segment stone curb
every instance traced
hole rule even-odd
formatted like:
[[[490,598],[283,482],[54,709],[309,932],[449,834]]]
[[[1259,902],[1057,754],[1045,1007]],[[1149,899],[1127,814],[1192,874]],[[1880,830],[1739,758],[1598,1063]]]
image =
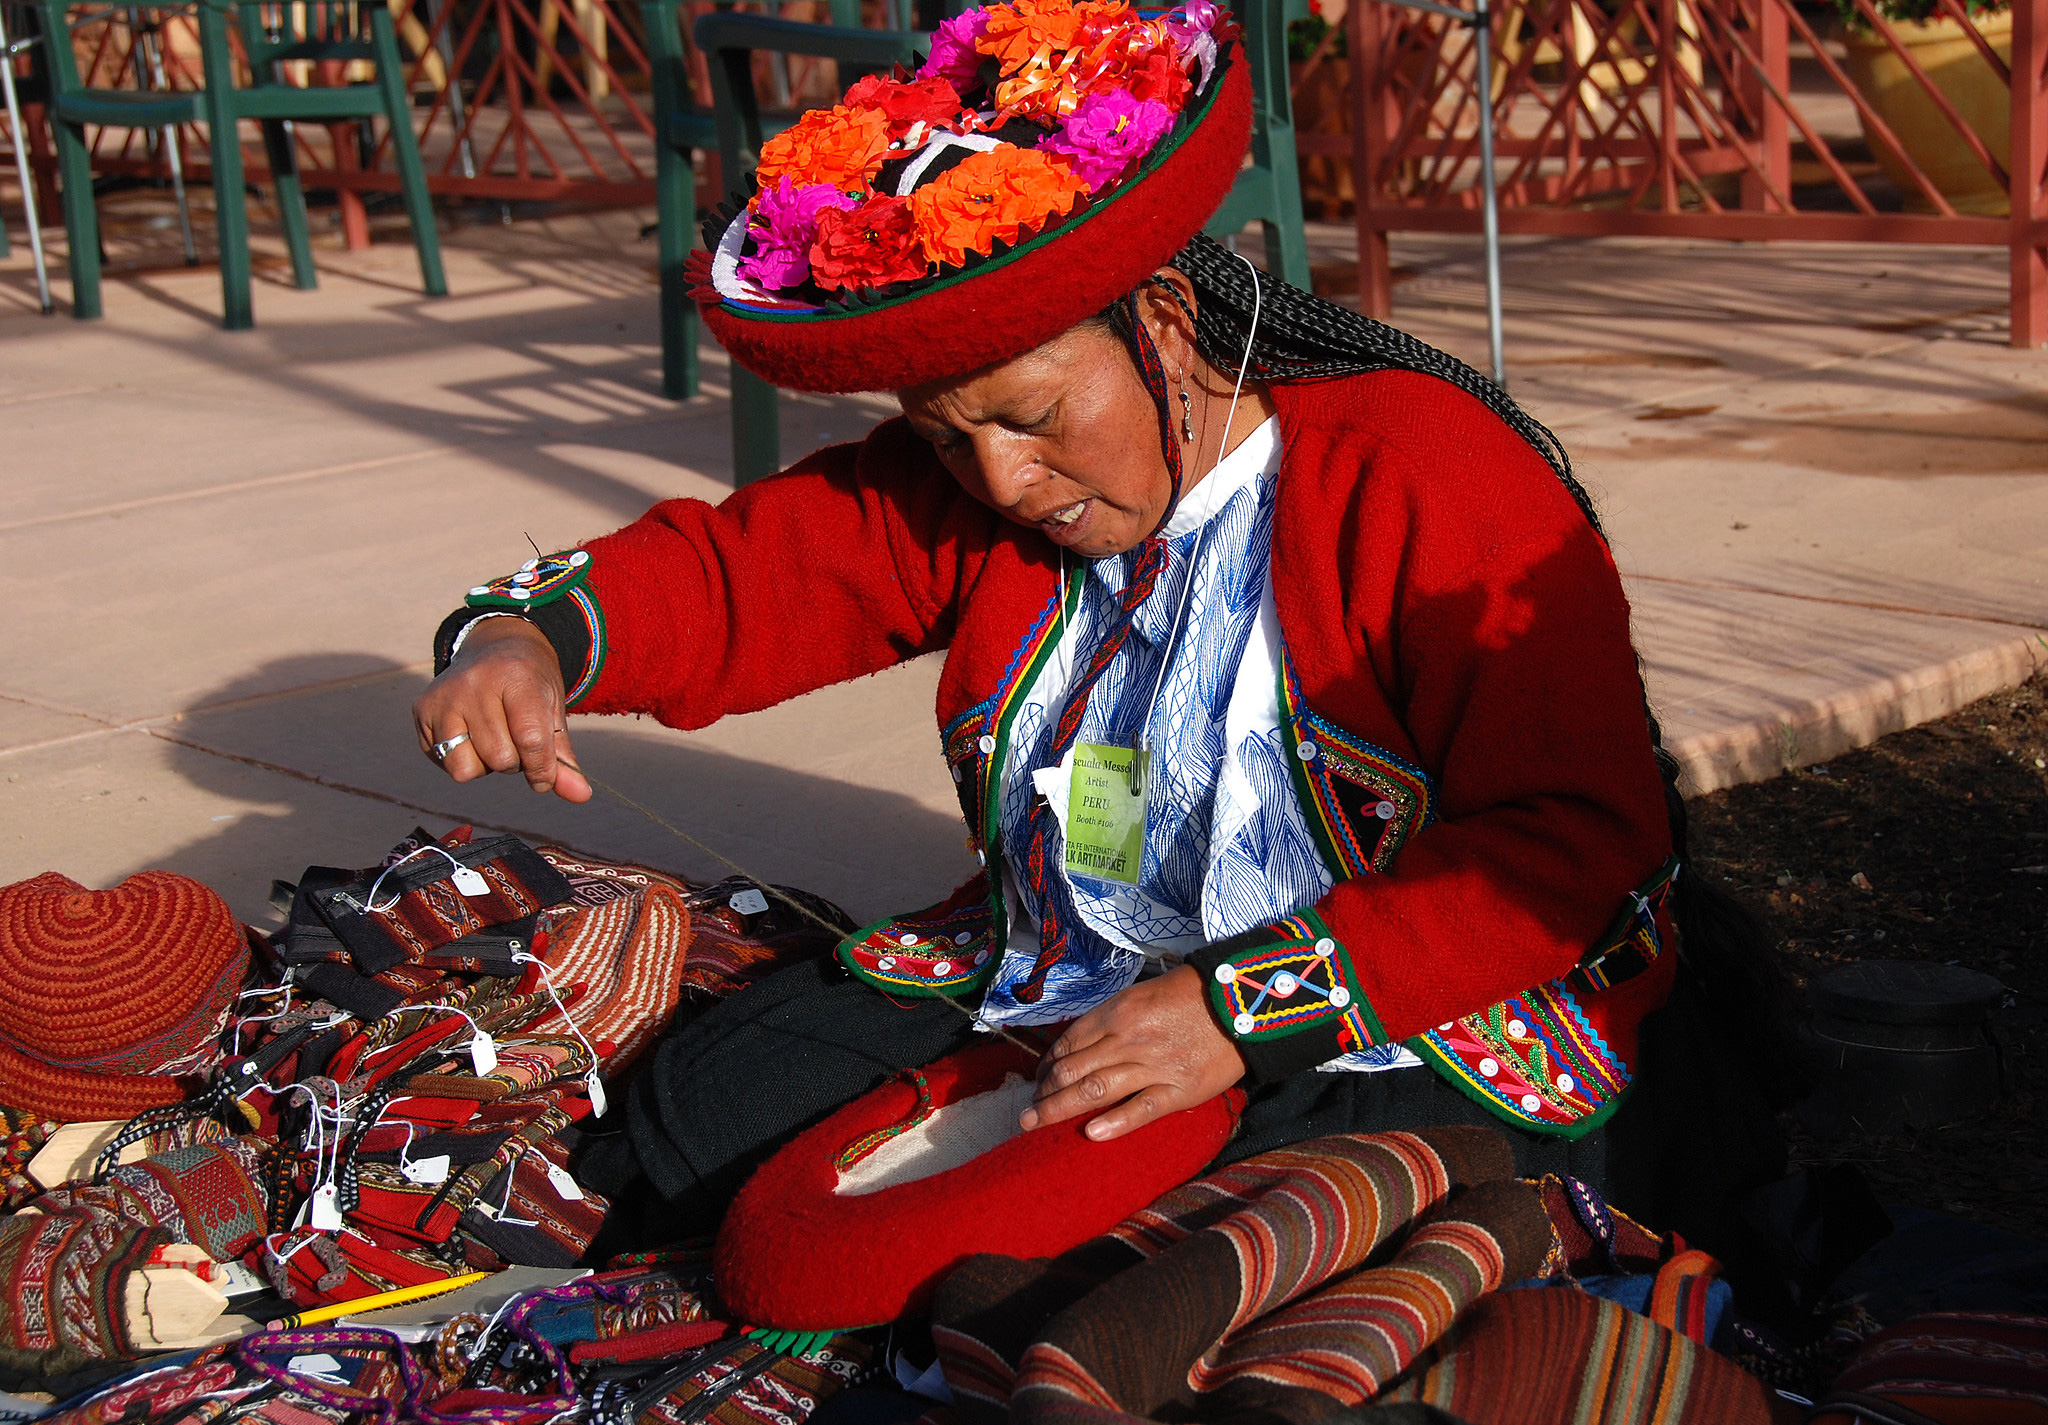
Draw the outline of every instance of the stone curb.
[[[2017,687],[2048,665],[2048,634],[2036,633],[1968,653],[1947,661],[1789,708],[1780,714],[1684,738],[1670,747],[1682,766],[1680,787],[1689,796],[1769,778],[1791,768],[1819,763],[1895,732],[1947,715],[1983,697]]]

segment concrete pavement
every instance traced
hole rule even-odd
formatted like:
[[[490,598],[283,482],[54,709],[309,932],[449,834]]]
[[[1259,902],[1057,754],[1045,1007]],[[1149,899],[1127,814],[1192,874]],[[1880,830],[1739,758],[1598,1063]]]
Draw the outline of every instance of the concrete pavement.
[[[94,885],[155,865],[199,876],[257,919],[271,878],[369,858],[413,825],[475,820],[708,877],[723,868],[613,800],[576,809],[508,785],[453,786],[416,755],[406,719],[433,626],[466,586],[527,556],[614,527],[671,494],[717,497],[730,484],[721,353],[706,347],[706,396],[679,407],[658,396],[649,215],[621,212],[462,228],[447,237],[451,298],[423,300],[401,227],[362,254],[321,246],[322,290],[292,291],[277,253],[259,267],[255,332],[220,332],[217,275],[166,262],[168,233],[146,214],[111,224],[106,320],[38,317],[24,251],[0,265],[0,728],[0,883],[54,868]],[[2048,354],[2003,347],[2003,255],[1992,251],[1535,243],[1510,246],[1508,352],[1515,393],[1564,435],[1601,505],[1629,583],[1654,698],[1700,787],[1812,760],[2024,677],[2048,652]],[[937,665],[931,659],[691,735],[628,719],[577,724],[582,761],[751,871],[821,891],[865,916],[941,894],[971,867],[930,718]],[[1400,242],[1399,323],[1472,359],[1484,348],[1476,247],[1433,239]],[[784,454],[855,435],[894,405],[883,398],[785,400]],[[1315,231],[1319,263],[1343,259],[1347,229]]]

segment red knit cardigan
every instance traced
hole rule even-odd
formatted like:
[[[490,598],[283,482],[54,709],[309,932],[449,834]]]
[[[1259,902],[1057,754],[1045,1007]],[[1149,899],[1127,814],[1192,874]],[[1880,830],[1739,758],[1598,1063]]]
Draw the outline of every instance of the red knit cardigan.
[[[1639,1021],[1665,999],[1674,967],[1665,899],[1672,846],[1622,589],[1611,555],[1559,479],[1529,445],[1469,395],[1420,373],[1390,372],[1274,386],[1283,446],[1270,563],[1289,679],[1281,702],[1301,794],[1339,880],[1318,905],[1201,958],[1219,1020],[1256,1069],[1301,1068],[1334,1051],[1404,1039],[1452,1081],[1516,1125],[1576,1137],[1607,1117],[1627,1087]],[[863,443],[829,448],[719,504],[668,500],[628,527],[589,544],[594,643],[577,712],[650,712],[669,725],[692,729],[945,648],[936,712],[976,838],[993,841],[991,732],[1047,641],[1059,560],[1054,545],[968,498],[901,419],[882,422]],[[990,892],[979,882],[931,913],[873,927],[841,949],[851,965],[896,992],[978,985],[993,969],[983,937],[973,965],[948,944],[986,935]],[[893,955],[905,924],[930,943]]]

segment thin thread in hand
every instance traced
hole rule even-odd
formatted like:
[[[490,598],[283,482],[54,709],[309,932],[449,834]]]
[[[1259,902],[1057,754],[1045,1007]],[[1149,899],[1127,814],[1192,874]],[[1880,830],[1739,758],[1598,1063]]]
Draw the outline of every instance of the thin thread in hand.
[[[575,763],[558,755],[556,760],[579,774],[594,788],[618,800],[783,903],[830,934],[836,942],[846,938],[843,930],[808,907],[674,824],[652,809],[590,774]],[[1041,1052],[1000,1026],[988,1023],[945,991],[933,987],[933,993],[980,1028],[991,1032],[1034,1056]]]

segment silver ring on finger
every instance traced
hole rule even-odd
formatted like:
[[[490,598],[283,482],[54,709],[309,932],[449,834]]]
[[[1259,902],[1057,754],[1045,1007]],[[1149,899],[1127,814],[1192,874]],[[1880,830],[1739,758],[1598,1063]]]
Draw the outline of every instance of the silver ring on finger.
[[[436,762],[443,761],[448,754],[466,743],[470,740],[468,733],[458,733],[451,737],[433,743],[432,754]]]

